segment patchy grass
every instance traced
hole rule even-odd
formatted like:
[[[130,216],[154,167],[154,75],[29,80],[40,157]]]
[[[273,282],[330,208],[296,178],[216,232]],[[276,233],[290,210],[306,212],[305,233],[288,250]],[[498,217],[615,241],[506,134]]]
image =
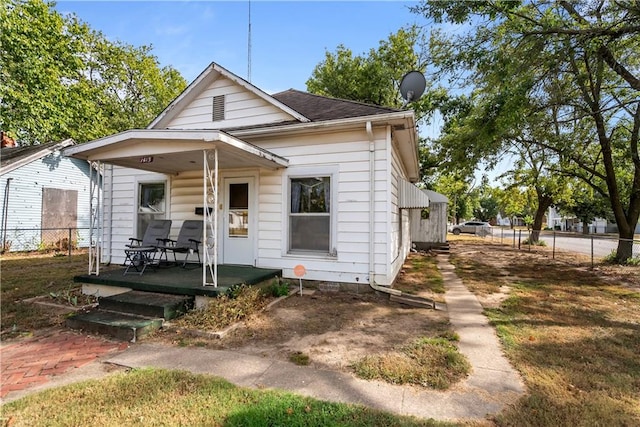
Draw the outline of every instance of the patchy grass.
[[[289,360],[293,363],[300,366],[305,366],[310,364],[310,359],[309,355],[299,351],[294,351],[296,352],[292,352],[289,356]]]
[[[37,256],[9,257],[3,256],[1,260],[2,265],[1,278],[2,282],[1,293],[1,320],[2,328],[1,335],[3,339],[17,336],[30,334],[36,329],[58,325],[64,321],[64,314],[52,314],[51,310],[23,301],[29,298],[48,295],[67,295],[72,299],[81,286],[73,282],[73,276],[86,273],[88,264],[88,254],[69,257],[63,257],[51,255],[45,256]]]
[[[428,296],[431,294],[443,295],[445,291],[442,275],[437,267],[437,261],[435,257],[431,255],[423,253],[410,253],[402,268],[401,272],[393,285],[393,288],[413,295]]]
[[[443,390],[447,389],[469,374],[471,367],[466,358],[458,351],[457,347],[452,341],[458,341],[457,335],[450,333],[445,335],[432,338],[422,337],[392,353],[366,356],[352,365],[357,376],[366,380],[379,379],[394,384],[411,384]]]
[[[640,288],[632,284],[640,274],[640,269],[591,270],[552,260],[540,253],[524,253],[508,249],[503,246],[461,242],[453,247],[454,262],[463,281],[481,292],[494,286],[496,267],[511,279],[509,296],[500,306],[486,311],[497,331],[509,359],[522,374],[529,392],[518,404],[504,411],[492,420],[498,425],[540,426],[555,425],[640,425]]]
[[[234,386],[223,379],[177,371],[143,369],[112,375],[100,381],[89,381],[46,391],[3,405],[2,425],[21,426],[49,425],[118,426],[129,425],[198,426],[339,426],[453,426],[454,424],[394,415],[360,406],[326,402],[279,391],[248,389]]]

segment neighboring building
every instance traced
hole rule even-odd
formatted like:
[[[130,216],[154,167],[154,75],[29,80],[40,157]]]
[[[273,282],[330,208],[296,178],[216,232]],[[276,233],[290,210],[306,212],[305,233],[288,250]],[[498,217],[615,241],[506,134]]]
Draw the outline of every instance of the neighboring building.
[[[184,220],[201,218],[205,223],[205,264],[235,264],[282,269],[284,277],[295,278],[294,267],[304,265],[306,272],[305,279],[390,286],[395,279],[411,247],[409,209],[428,207],[428,197],[411,182],[419,181],[418,138],[413,112],[324,97],[291,89],[271,96],[213,62],[146,129],[127,131],[66,149],[65,154],[75,158],[99,162],[105,165],[102,234],[102,262],[122,263],[129,236],[142,235],[150,218],[167,218],[173,221],[172,235],[176,235]]]
[[[5,147],[0,150],[0,200],[2,200],[2,216],[0,245],[5,251],[28,251],[42,249],[52,249],[67,250],[69,246],[69,229],[71,229],[71,245],[81,247],[89,246],[90,196],[90,166],[86,161],[64,157],[60,152],[75,143],[71,140],[61,142],[22,147],[16,146]]]
[[[447,243],[448,205],[449,202],[447,197],[434,191],[428,190],[421,190],[426,194],[429,199],[429,208],[411,210],[411,234],[412,240],[417,249],[428,249],[432,247],[436,247],[443,243]]]
[[[548,227],[551,229],[561,231],[570,231],[582,233],[583,231],[583,224],[581,220],[575,217],[569,217],[561,215],[556,209],[555,207],[549,207],[548,214]],[[589,223],[589,234],[604,233],[608,233],[607,219],[597,218]]]

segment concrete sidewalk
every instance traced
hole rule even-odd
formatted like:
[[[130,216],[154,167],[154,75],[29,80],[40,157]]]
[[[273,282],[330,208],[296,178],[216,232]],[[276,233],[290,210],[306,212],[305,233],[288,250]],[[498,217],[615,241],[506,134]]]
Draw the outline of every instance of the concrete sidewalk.
[[[410,386],[397,386],[377,381],[360,380],[347,373],[309,368],[282,361],[228,351],[178,347],[168,345],[145,343],[131,344],[127,350],[106,357],[102,361],[131,368],[152,367],[183,370],[222,377],[239,386],[280,389],[325,400],[364,405],[398,414],[443,420],[480,419],[500,411],[506,406],[515,402],[525,391],[522,381],[503,355],[496,334],[482,313],[482,308],[476,297],[466,289],[456,274],[446,255],[438,255],[438,261],[446,289],[445,297],[451,324],[460,337],[459,348],[472,364],[472,373],[466,380],[447,391],[432,391]],[[95,364],[51,382],[47,387],[59,385],[78,379],[100,377],[99,364]],[[13,395],[10,400],[21,396]]]

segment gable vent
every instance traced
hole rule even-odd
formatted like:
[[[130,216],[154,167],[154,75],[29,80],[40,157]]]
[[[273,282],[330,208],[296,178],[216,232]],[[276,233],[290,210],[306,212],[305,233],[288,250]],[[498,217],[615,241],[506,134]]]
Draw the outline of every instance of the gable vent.
[[[213,100],[212,121],[221,121],[225,119],[225,98],[224,94],[219,96],[214,96]]]

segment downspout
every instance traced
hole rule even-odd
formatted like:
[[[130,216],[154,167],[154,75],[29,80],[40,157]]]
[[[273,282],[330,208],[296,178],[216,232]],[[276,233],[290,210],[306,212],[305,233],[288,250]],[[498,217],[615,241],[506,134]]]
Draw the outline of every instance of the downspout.
[[[375,273],[375,215],[375,143],[371,121],[366,121],[366,131],[369,141],[369,184],[370,182],[369,189],[369,286],[376,291],[392,295],[401,295],[402,292],[391,288],[378,286],[375,283],[374,277]]]
[[[8,216],[8,207],[9,197],[10,181],[14,179],[10,176],[6,181],[3,204],[3,208],[2,213],[3,217],[2,240],[2,253],[4,253],[6,249],[7,222]]]

